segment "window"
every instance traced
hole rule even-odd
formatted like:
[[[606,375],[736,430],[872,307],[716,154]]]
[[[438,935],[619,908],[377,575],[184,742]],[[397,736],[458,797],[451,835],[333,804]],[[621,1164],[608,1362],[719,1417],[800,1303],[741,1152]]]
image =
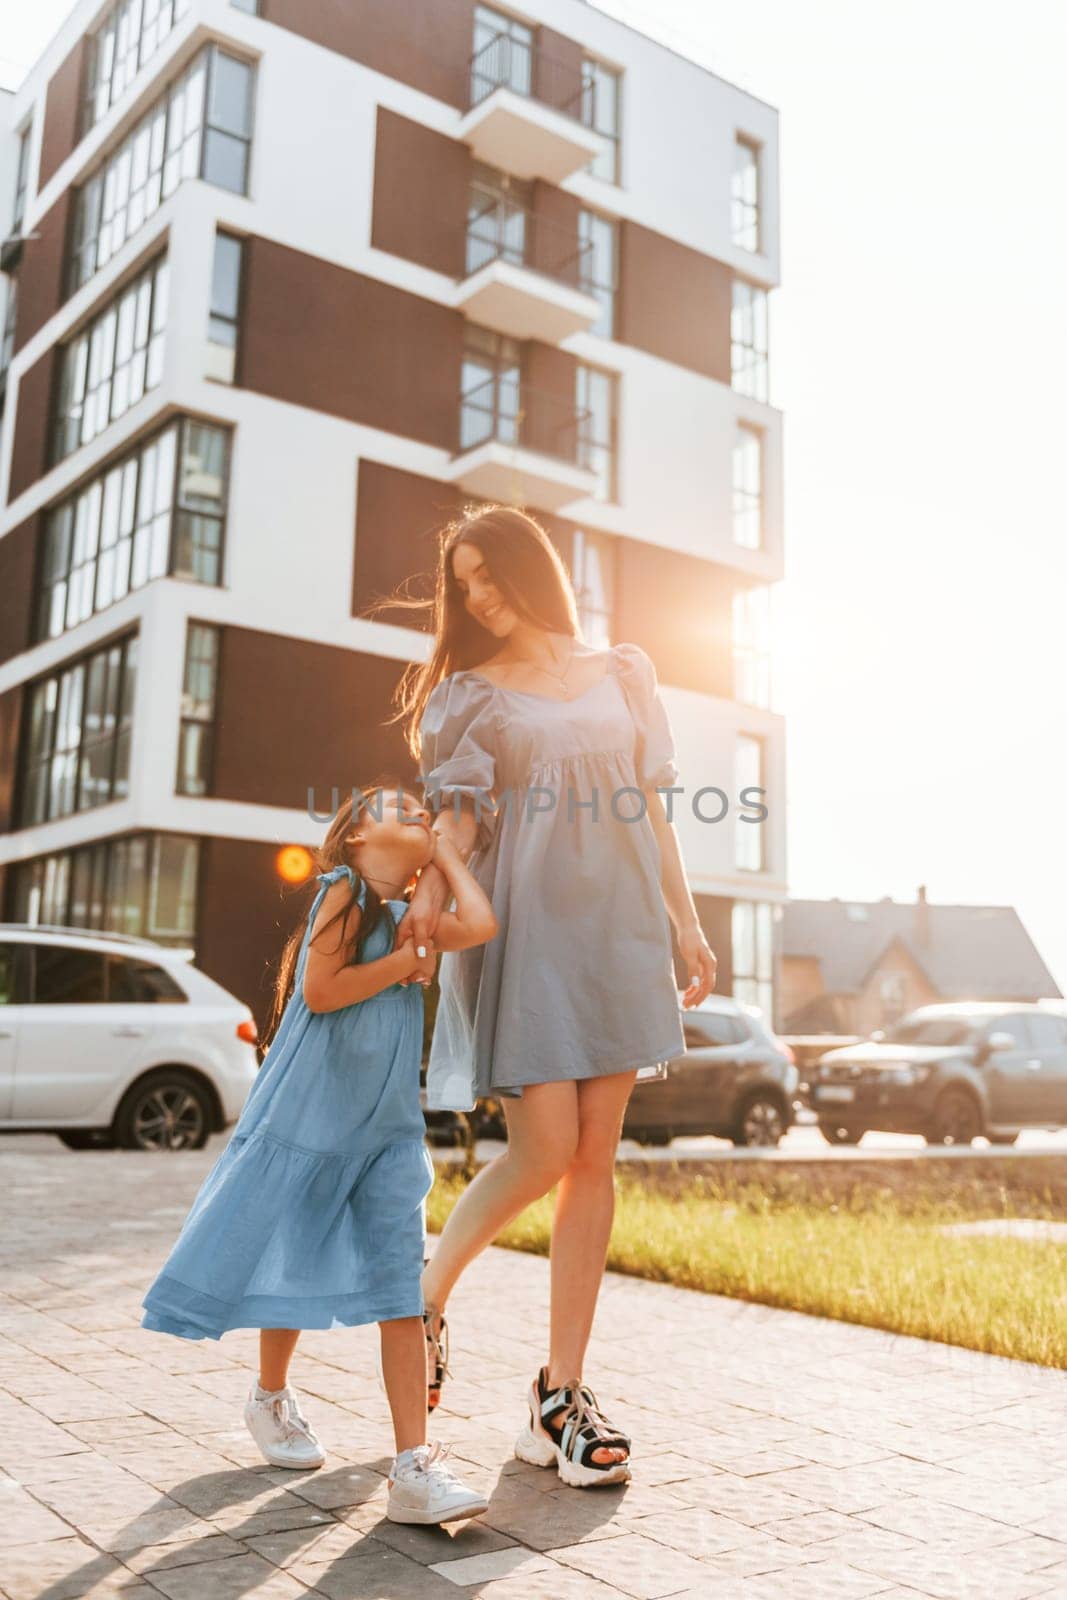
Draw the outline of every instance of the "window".
[[[759,199],[759,146],[752,141],[738,134],[735,141],[734,162],[731,197],[731,237],[734,244],[748,251],[757,252],[761,249]]]
[[[767,401],[769,388],[768,371],[767,292],[741,278],[735,278],[733,284],[731,324],[731,380],[734,390],[760,401]]]
[[[28,688],[28,727],[25,764],[20,791],[20,827],[91,809],[127,795],[137,648],[136,635],[131,636],[98,650]]]
[[[1021,1014],[1009,1014],[995,1017],[989,1022],[985,1030],[985,1038],[995,1033],[1006,1033],[1012,1036],[1015,1042],[1015,1048],[1021,1050],[1029,1050],[1033,1047],[1028,1026],[1028,1018]]]
[[[461,387],[461,449],[465,450],[491,439],[510,444],[519,443],[521,375],[520,347],[517,341],[475,324],[467,324],[465,329]]]
[[[229,436],[225,429],[187,419],[172,422],[45,514],[40,583],[36,613],[36,640],[56,637],[150,581],[168,574],[211,584],[219,584]]]
[[[471,106],[477,105],[498,87],[505,87],[524,96],[530,96],[532,89],[533,32],[530,27],[513,18],[483,5],[476,5],[474,11],[473,54],[471,66]]]
[[[9,944],[2,944],[0,948],[0,1007],[15,1004],[17,995],[15,971],[15,947]]]
[[[763,544],[763,444],[761,431],[744,424],[737,424],[732,452],[732,534],[735,543],[746,548],[759,549]]]
[[[108,1002],[133,1004],[187,1002],[188,997],[169,973],[164,969],[148,961],[108,954],[106,958],[106,993]]]
[[[233,383],[236,367],[243,247],[240,239],[221,231],[216,233],[213,264],[209,321],[209,341],[214,348],[209,375],[219,381]]]
[[[176,793],[201,797],[208,793],[210,787],[219,645],[219,629],[190,621],[187,630],[180,718],[179,749]]]
[[[484,163],[474,163],[468,205],[466,272],[471,275],[493,260],[502,259],[518,266],[525,265],[527,256],[527,217],[531,207],[532,184],[509,176]]]
[[[739,809],[735,830],[735,865],[740,869],[758,871],[765,867],[763,839],[764,822],[751,818],[751,807],[765,803],[762,794],[750,795],[747,800],[742,798],[743,791],[763,788],[763,753],[762,740],[754,736],[739,733],[735,754],[735,791]]]
[[[137,834],[99,842],[13,866],[15,920],[112,931],[153,938],[163,943],[186,944],[194,937],[197,904],[198,842],[195,838],[172,834]]]
[[[189,0],[120,0],[106,15],[103,22],[87,40],[86,91],[82,114],[82,135],[88,132],[123,94],[138,72],[162,44],[172,29],[188,10]]]
[[[691,1017],[685,1027],[686,1043],[691,1048],[712,1048],[738,1045],[746,1042],[750,1036],[744,1024],[739,1018],[723,1013],[707,1013],[699,1017]],[[689,1039],[690,1030],[694,1036],[691,1044]]]
[[[25,212],[28,193],[30,146],[32,123],[20,131],[18,147],[15,190],[10,233],[15,236],[21,233]]]
[[[53,432],[53,465],[95,437],[159,383],[163,365],[163,344],[167,311],[168,263],[163,255],[123,289],[59,353],[58,409]]]
[[[771,616],[769,587],[761,586],[739,590],[733,597],[733,630],[734,690],[735,698],[743,703],[769,709],[771,704]]]
[[[614,608],[616,543],[612,535],[576,529],[573,536],[572,577],[581,629],[586,640],[597,648],[606,649],[611,647]]]
[[[615,298],[617,278],[617,222],[591,211],[584,209],[579,212],[579,236],[582,289],[598,300],[601,308],[599,318],[589,331],[610,339],[615,337]]]
[[[18,277],[14,275],[7,277],[3,331],[0,337],[0,381],[5,380],[14,351],[17,314]]]
[[[242,194],[246,192],[248,138],[250,134],[252,66],[211,46],[202,51],[140,121],[94,176],[74,193],[68,284],[71,294],[109,261],[186,178],[200,178]],[[239,126],[238,136],[223,130],[231,124]]]
[[[102,952],[66,947],[60,945],[40,944],[31,947],[33,973],[32,1000],[39,1005],[103,1003],[105,999],[105,958]]]
[[[578,449],[579,463],[596,473],[597,481],[594,498],[601,500],[616,499],[615,478],[616,444],[616,375],[580,364],[577,369]]]
[[[582,63],[583,111],[582,120],[605,140],[603,147],[593,159],[586,170],[593,176],[614,184],[619,183],[621,141],[620,116],[620,93],[621,73],[591,58],[586,58]]]
[[[732,995],[739,1003],[757,1005],[768,1024],[774,1024],[773,906],[767,902],[736,901],[732,908]]]
[[[1067,1019],[1048,1013],[1029,1013],[1028,1020],[1032,1041],[1039,1051],[1061,1051],[1067,1048]]]
[[[231,4],[234,8],[252,15],[259,15],[259,5],[258,0],[230,0]]]

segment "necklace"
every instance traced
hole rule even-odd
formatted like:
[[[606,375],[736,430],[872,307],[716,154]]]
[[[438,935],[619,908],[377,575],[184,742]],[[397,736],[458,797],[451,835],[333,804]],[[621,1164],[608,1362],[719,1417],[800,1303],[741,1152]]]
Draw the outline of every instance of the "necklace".
[[[565,680],[572,664],[575,652],[575,642],[572,636],[570,643],[570,649],[566,665],[562,674],[554,673],[532,661],[527,660],[525,664],[553,680],[560,688],[564,698],[568,698],[565,687]]]

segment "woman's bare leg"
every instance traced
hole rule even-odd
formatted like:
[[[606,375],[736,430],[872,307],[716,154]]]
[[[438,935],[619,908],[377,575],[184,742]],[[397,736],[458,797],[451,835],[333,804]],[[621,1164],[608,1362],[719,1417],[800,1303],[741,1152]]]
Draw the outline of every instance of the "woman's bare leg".
[[[550,1191],[574,1158],[578,1145],[578,1083],[560,1082],[525,1087],[522,1097],[505,1099],[504,1106],[508,1129],[508,1149],[478,1174],[451,1212],[423,1275],[423,1293],[427,1305],[443,1311],[454,1284],[470,1261],[493,1241],[500,1231],[528,1205]]]
[[[625,1112],[636,1076],[636,1071],[584,1080],[578,1083],[579,1140],[573,1159],[559,1181],[553,1225],[551,1257],[551,1326],[548,1383],[553,1388],[581,1377],[601,1283],[614,1214],[615,1196],[614,1175],[616,1152]],[[615,1448],[595,1452],[594,1461],[625,1460],[627,1451]]]
[[[261,1388],[274,1392],[286,1387],[290,1362],[299,1338],[299,1330],[265,1329],[260,1331],[260,1364],[259,1381]]]

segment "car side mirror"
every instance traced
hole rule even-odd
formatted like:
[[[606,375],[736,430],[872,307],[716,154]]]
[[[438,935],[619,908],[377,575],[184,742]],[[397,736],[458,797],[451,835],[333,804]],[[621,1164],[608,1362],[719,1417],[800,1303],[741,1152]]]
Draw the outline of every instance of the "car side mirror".
[[[1014,1049],[1016,1045],[1016,1041],[1013,1035],[1005,1031],[995,1031],[988,1036],[985,1045],[985,1053],[990,1054],[997,1052]]]

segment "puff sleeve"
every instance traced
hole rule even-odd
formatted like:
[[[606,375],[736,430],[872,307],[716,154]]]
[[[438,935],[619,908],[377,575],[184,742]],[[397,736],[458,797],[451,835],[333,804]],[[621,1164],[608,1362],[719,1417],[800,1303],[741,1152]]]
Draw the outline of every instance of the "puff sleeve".
[[[474,847],[480,851],[488,847],[495,833],[494,792],[496,781],[494,687],[476,675],[457,671],[437,684],[429,697],[420,724],[421,747],[419,772],[428,805],[437,813],[456,806],[456,794],[466,796],[474,802],[473,812],[479,824]]]
[[[672,729],[660,695],[654,664],[645,651],[636,644],[623,643],[615,646],[615,665],[635,724],[635,770],[641,787],[667,787],[677,784],[678,770]]]

